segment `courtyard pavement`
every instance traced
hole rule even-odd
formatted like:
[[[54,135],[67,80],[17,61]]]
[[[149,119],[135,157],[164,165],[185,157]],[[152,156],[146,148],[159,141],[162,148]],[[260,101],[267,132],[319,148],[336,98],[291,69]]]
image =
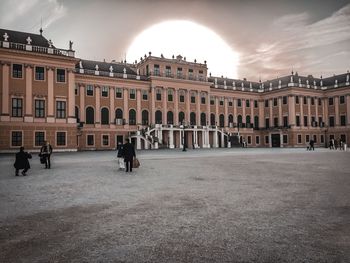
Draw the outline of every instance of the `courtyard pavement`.
[[[177,149],[142,151],[136,152],[142,166],[129,174],[118,170],[115,151],[97,152],[53,153],[51,170],[44,169],[36,153],[31,161],[32,168],[26,177],[15,177],[13,167],[14,155],[0,155],[0,262],[248,262],[350,262],[350,152],[332,151],[322,148],[310,153],[304,149],[217,149],[181,151]]]

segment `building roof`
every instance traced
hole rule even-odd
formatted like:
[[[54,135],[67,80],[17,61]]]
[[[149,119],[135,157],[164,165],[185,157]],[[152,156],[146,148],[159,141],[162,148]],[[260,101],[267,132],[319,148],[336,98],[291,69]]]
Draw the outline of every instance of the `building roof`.
[[[123,74],[124,72],[124,67],[126,71],[125,73],[127,74],[136,75],[136,68],[131,68],[131,65],[126,63],[110,62],[105,62],[89,60],[83,60],[83,59],[78,63],[76,64],[76,68],[80,70],[80,65],[81,63],[83,69],[91,70],[95,71],[96,69],[96,65],[98,65],[98,70],[101,71],[106,72],[110,72],[110,68],[112,65],[113,71],[111,72],[115,73],[119,73]]]
[[[7,40],[10,42],[23,44],[27,44],[27,40],[26,40],[29,36],[31,40],[32,40],[31,45],[45,47],[49,47],[49,40],[46,39],[43,35],[30,33],[17,31],[10,30],[6,29],[1,29],[0,27],[0,37],[1,41],[5,40],[4,36],[6,32],[8,36]],[[55,48],[53,45],[51,47]]]

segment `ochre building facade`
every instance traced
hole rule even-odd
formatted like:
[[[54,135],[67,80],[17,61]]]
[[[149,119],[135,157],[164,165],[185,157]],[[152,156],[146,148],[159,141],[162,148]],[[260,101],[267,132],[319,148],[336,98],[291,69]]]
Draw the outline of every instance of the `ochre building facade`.
[[[290,75],[262,82],[225,78],[208,75],[206,63],[190,62],[180,55],[170,58],[152,56],[151,52],[133,63],[92,61],[76,58],[71,42],[68,49],[60,49],[40,34],[36,34],[0,29],[0,95],[0,152],[16,152],[21,145],[32,151],[39,150],[44,140],[49,141],[57,151],[98,150],[115,149],[117,142],[129,137],[138,149],[179,148],[183,147],[198,148],[235,147],[246,141],[248,147],[304,147],[310,140],[314,140],[316,146],[325,147],[332,138],[346,142],[350,139],[350,72],[325,78],[315,78],[311,76],[302,76],[292,72]]]

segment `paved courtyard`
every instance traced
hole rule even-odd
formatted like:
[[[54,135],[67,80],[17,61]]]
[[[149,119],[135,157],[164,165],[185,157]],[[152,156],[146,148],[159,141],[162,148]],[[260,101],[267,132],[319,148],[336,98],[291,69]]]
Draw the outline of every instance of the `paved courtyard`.
[[[249,149],[220,149],[179,151],[175,150],[141,151],[137,153],[142,165],[131,174],[118,171],[115,152],[97,152],[57,153],[53,155],[52,170],[45,170],[40,164],[36,154],[31,161],[32,168],[26,177],[14,177],[13,155],[0,155],[0,262],[350,262],[350,152],[331,151],[317,148],[315,152],[308,152],[303,149]]]

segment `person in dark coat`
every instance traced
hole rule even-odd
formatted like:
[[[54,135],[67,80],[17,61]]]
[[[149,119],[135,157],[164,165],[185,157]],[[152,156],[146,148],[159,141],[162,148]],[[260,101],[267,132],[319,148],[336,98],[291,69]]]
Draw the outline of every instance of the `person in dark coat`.
[[[132,172],[133,164],[133,158],[137,156],[136,155],[133,145],[131,144],[129,139],[126,139],[126,143],[123,146],[124,161],[126,166],[126,172],[130,171],[131,172]]]
[[[45,141],[43,146],[41,148],[40,152],[40,156],[44,158],[45,160],[45,167],[46,169],[50,169],[51,165],[50,159],[52,152],[52,147],[49,142]]]
[[[124,156],[124,150],[122,142],[118,142],[117,151],[118,151],[117,154],[119,166],[120,171],[121,170],[125,169]]]
[[[24,147],[20,147],[20,151],[17,153],[16,154],[16,159],[14,165],[14,166],[16,170],[16,176],[19,176],[19,170],[22,169],[23,169],[22,174],[24,176],[26,176],[26,172],[30,169],[30,164],[28,160],[32,158],[31,154],[27,152],[24,152]]]
[[[309,150],[311,150],[309,151],[314,150],[314,141],[312,138],[309,143],[310,144],[309,148],[310,146]]]

